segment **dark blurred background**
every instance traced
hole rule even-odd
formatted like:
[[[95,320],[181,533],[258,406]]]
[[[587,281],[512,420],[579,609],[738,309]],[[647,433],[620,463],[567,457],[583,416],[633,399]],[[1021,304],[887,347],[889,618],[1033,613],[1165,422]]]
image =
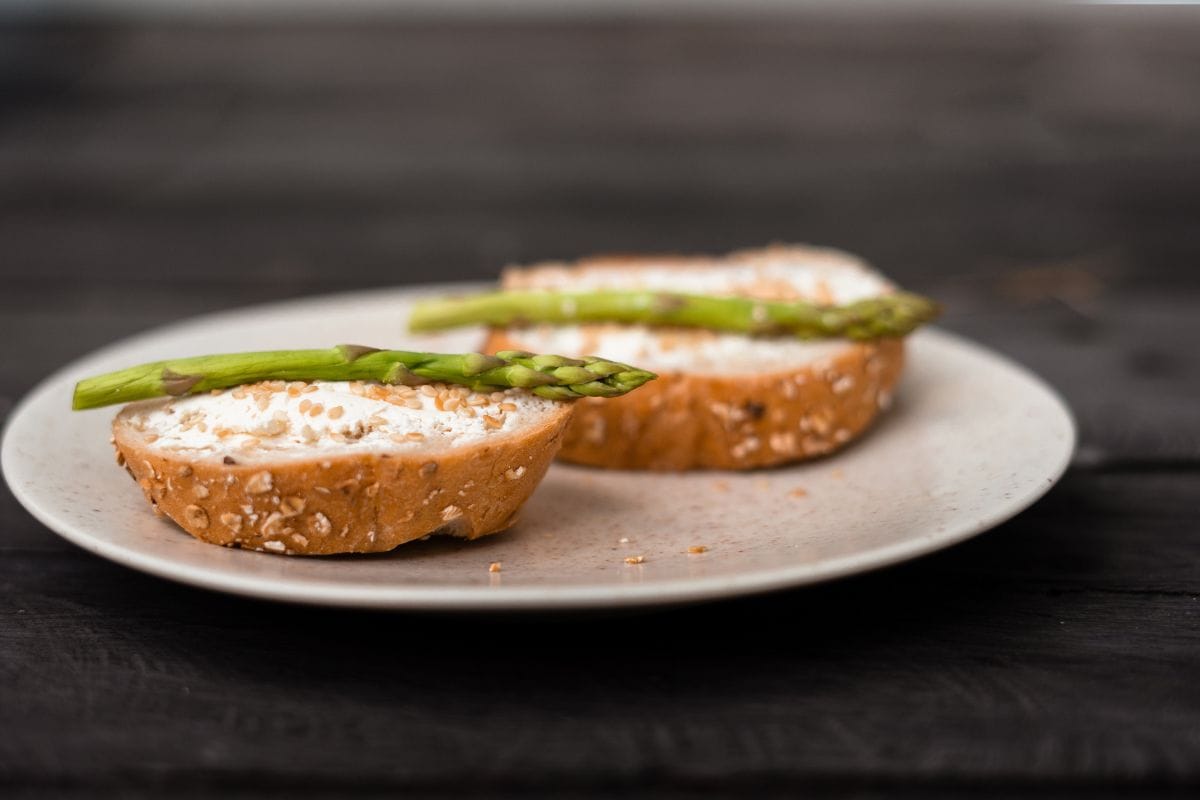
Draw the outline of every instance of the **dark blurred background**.
[[[947,324],[1021,358],[1066,391],[1085,427],[1083,458],[1133,458],[1134,442],[1157,437],[1162,456],[1192,457],[1200,446],[1193,433],[1180,433],[1200,383],[1176,343],[1193,333],[1200,232],[1200,14],[1189,7],[824,5],[746,12],[711,4],[687,14],[676,5],[591,14],[577,3],[560,12],[431,14],[353,3],[344,14],[270,3],[204,12],[82,13],[65,4],[11,17],[0,33],[0,241],[4,244],[0,337],[22,347],[0,365],[5,405],[43,373],[97,344],[180,316],[283,297],[416,281],[490,278],[505,263],[610,251],[718,251],[776,241],[808,241],[858,251],[902,283],[946,302]],[[1089,391],[1098,380],[1143,382],[1155,394],[1154,413],[1101,417],[1126,399]],[[1162,381],[1187,377],[1186,397]]]
[[[944,301],[944,325],[1021,360],[1064,393],[1081,423],[1080,451],[1064,482],[1033,508],[984,537],[904,567],[829,586],[641,617],[525,619],[383,616],[273,606],[179,587],[105,562],[52,536],[0,486],[0,796],[345,796],[348,792],[409,797],[589,796],[615,787],[663,795],[1009,797],[1195,795],[1200,786],[1200,537],[1197,532],[1200,370],[1200,11],[1184,6],[720,3],[690,4],[436,4],[229,2],[199,6],[101,0],[0,6],[0,419],[37,380],[66,361],[123,335],[205,311],[315,293],[436,280],[487,279],[506,263],[616,251],[716,251],[793,240],[856,250],[906,286]]]

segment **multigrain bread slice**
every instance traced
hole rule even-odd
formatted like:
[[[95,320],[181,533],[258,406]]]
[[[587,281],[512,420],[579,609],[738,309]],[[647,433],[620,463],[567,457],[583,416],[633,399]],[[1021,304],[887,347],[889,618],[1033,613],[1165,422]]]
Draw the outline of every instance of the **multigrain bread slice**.
[[[667,329],[630,325],[537,326],[492,330],[487,343],[490,352],[513,349],[581,355],[599,353],[656,371],[660,378],[631,395],[604,401],[580,400],[559,455],[563,460],[602,467],[651,470],[746,469],[772,466],[831,453],[859,436],[889,403],[905,362],[903,339],[801,341],[789,338],[759,338],[700,330]],[[572,291],[642,289],[783,301],[798,299],[838,305],[895,291],[888,281],[857,258],[840,251],[798,246],[778,246],[717,257],[628,256],[591,258],[572,264],[550,263],[504,271],[503,289]]]
[[[517,389],[485,394],[442,384],[412,387],[353,382],[267,382],[217,393],[135,403],[119,412],[112,426],[118,461],[128,469],[158,513],[167,515],[193,536],[210,543],[278,553],[314,555],[381,552],[433,533],[472,539],[507,529],[541,480],[562,441],[574,405],[544,398]]]

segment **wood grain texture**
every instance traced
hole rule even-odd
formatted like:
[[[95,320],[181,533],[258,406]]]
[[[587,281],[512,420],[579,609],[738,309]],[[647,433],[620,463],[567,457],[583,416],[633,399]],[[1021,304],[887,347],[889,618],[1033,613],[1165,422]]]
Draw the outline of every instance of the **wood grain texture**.
[[[783,239],[835,244],[864,254],[900,281],[947,303],[945,323],[1027,364],[1064,392],[1081,422],[1080,456],[1065,482],[1034,508],[983,538],[913,564],[832,585],[711,606],[641,615],[483,618],[361,614],[273,606],[179,587],[97,560],[52,536],[0,489],[0,791],[13,796],[231,796],[587,797],[618,789],[662,796],[1185,796],[1200,790],[1200,531],[1196,518],[1200,456],[1199,320],[1200,202],[1200,15],[1187,10],[1080,10],[1032,16],[812,15],[785,22],[456,23],[355,26],[8,27],[0,30],[0,326],[0,418],[50,368],[118,337],[207,310],[311,293],[418,281],[491,278],[505,262],[630,250],[718,251]]]
[[[487,618],[356,614],[269,605],[201,593],[134,573],[75,551],[8,553],[0,565],[8,609],[0,629],[0,726],[23,733],[0,740],[0,759],[11,782],[110,789],[138,779],[162,788],[222,788],[246,781],[265,785],[518,790],[525,787],[706,786],[743,792],[772,782],[952,788],[967,782],[1016,792],[1032,784],[1087,790],[1159,782],[1194,784],[1200,759],[1200,687],[1195,680],[1200,586],[1192,566],[1196,532],[1179,527],[1195,501],[1193,475],[1078,475],[1029,512],[976,541],[898,569],[825,587],[678,611],[613,617]]]

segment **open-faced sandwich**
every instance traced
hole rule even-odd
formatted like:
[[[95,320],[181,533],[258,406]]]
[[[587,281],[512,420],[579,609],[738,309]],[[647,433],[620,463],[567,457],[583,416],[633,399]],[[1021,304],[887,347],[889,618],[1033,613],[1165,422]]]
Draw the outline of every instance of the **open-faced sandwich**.
[[[638,393],[609,402],[582,401],[567,429],[560,459],[602,467],[663,470],[744,469],[772,466],[830,453],[858,437],[888,404],[904,364],[904,336],[937,314],[937,305],[920,296],[902,292],[860,260],[841,251],[796,246],[779,246],[716,257],[607,257],[506,269],[499,292],[418,303],[409,322],[414,331],[480,323],[492,326],[484,350],[522,349],[579,355],[601,351],[658,372],[661,378]]]
[[[561,443],[578,398],[615,398],[654,378],[654,374],[605,359],[510,353],[429,354],[345,346],[330,349],[220,355],[156,362],[85,380],[77,385],[73,402],[76,410],[129,402],[112,423],[118,463],[137,481],[153,508],[205,542],[278,553],[315,555],[385,551],[434,533],[474,538],[506,529],[542,478]]]

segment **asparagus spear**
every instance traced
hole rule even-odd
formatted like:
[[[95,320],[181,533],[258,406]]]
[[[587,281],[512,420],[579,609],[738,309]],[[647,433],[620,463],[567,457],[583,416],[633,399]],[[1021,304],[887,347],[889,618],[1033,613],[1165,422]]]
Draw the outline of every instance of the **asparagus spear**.
[[[503,351],[493,356],[478,353],[444,354],[383,350],[353,345],[341,345],[325,350],[299,350],[213,355],[154,362],[82,380],[74,387],[73,408],[78,410],[168,395],[177,396],[268,380],[371,380],[391,384],[454,383],[485,391],[519,386],[546,398],[567,400],[582,397],[615,397],[629,392],[656,377],[654,373],[595,357],[576,359],[553,355],[536,355],[521,351]]]
[[[419,302],[413,309],[408,323],[412,331],[434,330],[473,324],[503,326],[535,323],[568,324],[604,322],[702,328],[758,335],[792,335],[803,339],[842,337],[859,340],[904,335],[938,315],[938,305],[923,296],[902,292],[865,299],[841,306],[824,306],[807,302],[773,302],[734,297],[716,297],[656,291],[604,291],[585,292],[503,291]]]

